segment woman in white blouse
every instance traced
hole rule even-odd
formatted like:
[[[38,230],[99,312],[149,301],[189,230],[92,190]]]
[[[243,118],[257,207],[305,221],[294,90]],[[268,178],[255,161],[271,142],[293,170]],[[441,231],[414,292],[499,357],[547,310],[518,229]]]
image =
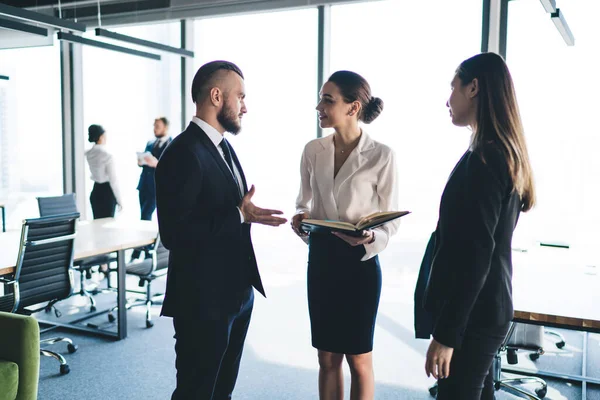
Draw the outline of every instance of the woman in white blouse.
[[[95,143],[93,147],[85,153],[91,173],[91,178],[94,182],[94,186],[90,196],[90,200],[93,213],[94,219],[110,217],[114,217],[116,204],[120,205],[118,210],[122,209],[122,200],[117,181],[117,175],[115,161],[112,155],[108,151],[106,147],[106,134],[101,125],[90,125],[88,129],[88,141]]]
[[[343,385],[342,362],[346,357],[351,373],[351,400],[374,399],[374,379],[372,363],[373,336],[381,288],[381,271],[377,254],[384,250],[390,237],[398,228],[398,221],[364,232],[362,237],[353,237],[341,233],[305,235],[299,224],[304,218],[337,220],[355,223],[362,217],[375,212],[397,210],[397,176],[394,152],[388,147],[371,139],[359,126],[359,121],[370,124],[383,110],[383,100],[372,96],[369,84],[363,77],[351,71],[338,71],[323,85],[317,109],[321,128],[334,128],[335,134],[309,142],[304,149],[301,164],[301,186],[296,205],[297,211],[292,221],[294,231],[309,242],[308,280],[308,296],[313,348],[318,348],[320,399],[333,400],[343,399]]]

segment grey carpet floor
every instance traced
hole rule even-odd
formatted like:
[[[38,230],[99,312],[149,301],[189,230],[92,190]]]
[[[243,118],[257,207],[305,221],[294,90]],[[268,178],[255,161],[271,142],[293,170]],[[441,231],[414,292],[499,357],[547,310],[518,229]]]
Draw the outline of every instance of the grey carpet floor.
[[[256,297],[255,306],[234,398],[238,400],[273,399],[301,400],[318,398],[317,386],[318,368],[315,351],[311,345],[305,285],[306,247],[300,241],[285,234],[276,237],[263,235],[259,229],[254,239],[269,299]],[[43,338],[65,334],[75,340],[80,348],[75,354],[67,354],[65,344],[51,346],[64,354],[71,368],[70,374],[61,376],[56,360],[43,357],[41,364],[39,398],[43,400],[86,399],[169,399],[175,384],[173,327],[170,318],[158,318],[159,307],[154,308],[155,327],[145,328],[143,308],[128,310],[129,337],[125,340],[117,341],[61,331],[45,333]],[[389,399],[430,400],[427,388],[434,383],[424,375],[423,364],[428,342],[414,339],[413,328],[413,292],[423,247],[422,243],[399,242],[387,249],[381,258],[384,282],[376,330],[374,356],[376,383],[376,399]],[[562,351],[555,348],[551,342],[547,343],[548,352],[534,363],[524,354],[520,355],[519,366],[576,374],[581,373],[583,333],[563,331],[569,344]],[[548,399],[582,399],[581,386],[549,380]],[[588,375],[600,377],[600,336],[590,334],[588,344]],[[600,389],[588,385],[587,399],[600,399]],[[113,303],[114,295],[106,294],[99,298],[100,307]],[[499,391],[496,399],[515,399],[519,397]],[[58,306],[64,311],[63,319],[69,319],[69,304],[62,304]],[[345,367],[346,399],[349,392],[349,373]],[[164,283],[158,282],[155,290],[164,291]],[[137,281],[128,279],[128,285],[135,289]],[[100,316],[95,319],[104,324],[107,316]],[[82,299],[77,297],[69,302],[81,303]]]

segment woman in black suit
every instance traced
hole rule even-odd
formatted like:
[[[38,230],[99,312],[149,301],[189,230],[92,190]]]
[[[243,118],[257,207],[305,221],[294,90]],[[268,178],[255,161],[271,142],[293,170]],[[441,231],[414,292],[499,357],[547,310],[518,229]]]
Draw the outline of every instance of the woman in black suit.
[[[469,400],[494,399],[492,365],[494,356],[506,334],[513,316],[511,244],[513,232],[521,211],[526,212],[533,207],[535,200],[533,179],[512,80],[504,60],[495,53],[483,53],[466,60],[459,66],[451,84],[453,90],[447,103],[453,125],[470,127],[472,131],[471,144],[452,172],[441,198],[435,250],[425,297],[425,307],[434,317],[433,337],[426,356],[426,373],[438,379],[438,400],[454,399]]]

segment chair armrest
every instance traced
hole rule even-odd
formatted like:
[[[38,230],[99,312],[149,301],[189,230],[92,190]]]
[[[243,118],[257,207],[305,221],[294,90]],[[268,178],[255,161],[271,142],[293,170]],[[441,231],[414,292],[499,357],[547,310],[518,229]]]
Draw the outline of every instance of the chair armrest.
[[[0,344],[0,359],[11,361],[17,364],[19,368],[19,380],[18,399],[36,399],[38,390],[39,369],[40,363],[40,339],[39,326],[37,320],[33,317],[1,312],[0,313]]]

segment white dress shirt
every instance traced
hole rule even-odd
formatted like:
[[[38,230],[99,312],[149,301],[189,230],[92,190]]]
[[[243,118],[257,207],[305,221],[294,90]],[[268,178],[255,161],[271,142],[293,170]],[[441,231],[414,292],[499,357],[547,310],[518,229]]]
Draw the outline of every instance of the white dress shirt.
[[[85,153],[91,173],[91,178],[94,182],[101,183],[109,182],[114,195],[118,204],[122,206],[123,204],[121,195],[119,189],[115,162],[113,156],[108,151],[105,144],[95,144],[92,148]]]
[[[208,123],[195,116],[192,118],[192,122],[199,126],[206,134],[215,146],[217,150],[227,165],[228,169],[230,169],[228,164],[225,159],[223,151],[220,145],[221,141],[224,140],[224,136]],[[240,172],[237,167],[236,163],[232,161],[234,171],[229,170],[235,177],[238,183],[239,190],[243,197],[244,193],[243,181]],[[238,209],[240,214],[241,222],[245,222],[243,214],[238,206]]]
[[[161,137],[156,139],[157,141],[158,139],[159,145],[158,143],[159,148],[162,148],[167,141],[168,141],[170,137],[169,135],[165,135]]]
[[[356,223],[363,217],[372,213],[383,211],[398,211],[398,187],[395,154],[391,148],[373,140],[363,131],[356,148],[351,152],[334,179],[334,149],[333,134],[310,142],[305,147],[301,162],[301,186],[296,202],[296,213],[307,213],[312,219],[333,220]],[[366,252],[363,261],[370,259],[385,249],[390,237],[398,231],[399,219],[372,230],[376,233],[374,242],[364,245]]]

